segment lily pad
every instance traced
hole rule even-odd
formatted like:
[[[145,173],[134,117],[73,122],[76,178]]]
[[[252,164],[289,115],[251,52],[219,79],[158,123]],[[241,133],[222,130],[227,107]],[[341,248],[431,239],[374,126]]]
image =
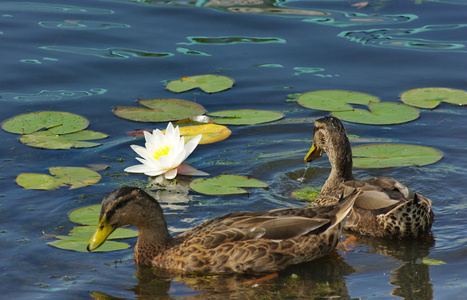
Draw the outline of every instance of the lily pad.
[[[9,119],[2,123],[2,129],[9,132],[19,134],[30,134],[37,131],[46,129],[53,134],[64,134],[76,132],[84,129],[88,127],[89,123],[87,119],[81,116],[67,112],[45,111],[37,112],[20,115]]]
[[[84,148],[93,147],[101,145],[101,143],[88,142],[85,140],[93,140],[100,139],[108,137],[106,134],[98,132],[88,130],[84,130],[77,132],[66,134],[56,134],[48,130],[40,131],[34,132],[30,134],[26,134],[20,137],[20,141],[25,144],[32,147],[50,149],[61,149],[80,148]]]
[[[279,112],[275,111],[258,110],[248,109],[243,109],[239,110],[229,110],[214,112],[207,115],[214,117],[218,117],[213,119],[215,123],[226,125],[248,125],[264,123],[275,121],[283,118],[283,114]]]
[[[321,191],[321,187],[317,188],[318,187],[305,187],[294,191],[291,193],[291,197],[304,200],[310,201],[314,201],[319,195]]]
[[[446,264],[446,262],[440,260],[427,258],[423,258],[422,261],[424,264],[434,266]]]
[[[422,166],[435,163],[441,159],[443,155],[440,151],[433,148],[421,146],[400,144],[371,144],[369,145],[361,145],[352,148],[354,167],[363,168],[383,168],[403,166]]]
[[[180,127],[180,134],[185,137],[185,142],[187,142],[197,135],[202,134],[202,138],[198,144],[208,144],[220,141],[225,139],[229,137],[231,133],[231,130],[225,126],[221,125],[213,124],[204,124],[202,125],[197,125]]]
[[[248,191],[242,188],[268,188],[268,185],[265,183],[256,179],[250,179],[246,177],[237,175],[221,175],[216,177],[210,178],[201,178],[193,180],[189,185],[191,189],[199,193],[209,195],[220,195],[243,194],[248,194]]]
[[[195,88],[199,88],[207,93],[213,93],[223,91],[228,89],[232,87],[234,83],[233,79],[225,76],[217,75],[200,75],[188,77],[184,77],[178,80],[171,81],[165,86],[169,90],[178,93],[187,91]]]
[[[368,94],[350,91],[336,90],[320,90],[318,91],[306,92],[297,97],[297,102],[302,106],[312,109],[327,111],[347,111],[355,109],[349,104],[367,105],[371,102],[379,102],[379,99],[376,97]]]
[[[26,173],[19,174],[16,180],[17,184],[27,189],[55,190],[62,186],[70,185],[70,189],[79,188],[99,182],[101,178],[100,174],[87,168],[73,167],[52,167],[48,169],[52,176],[44,174]]]
[[[73,228],[67,236],[55,236],[58,240],[48,243],[48,244],[57,248],[74,251],[82,252],[86,252],[86,247],[97,226],[101,205],[97,204],[98,205],[93,205],[79,208],[72,211],[69,215],[70,220],[75,223],[89,225],[91,226],[78,226]],[[117,228],[108,238],[108,240],[130,238],[138,236],[138,231],[126,228]],[[111,241],[107,241],[103,245],[96,250],[101,252],[121,250],[129,248],[131,246],[126,243]]]
[[[97,205],[93,205],[79,208],[74,210],[70,212],[69,217],[70,221],[71,221],[78,224],[87,225],[92,225],[97,226],[101,207],[101,204],[95,204]]]
[[[375,125],[386,125],[406,123],[414,120],[419,117],[419,113],[418,109],[407,105],[388,102],[370,102],[368,105],[370,111],[362,109],[355,109],[348,111],[333,111],[332,115],[342,120],[355,123]]]
[[[88,243],[88,240],[76,240],[62,239],[57,239],[57,240],[47,243],[49,245],[60,249],[81,252],[87,252],[86,247]],[[127,243],[111,241],[107,241],[101,246],[92,252],[104,252],[122,250],[129,248],[131,246]],[[62,236],[57,236],[59,238]]]
[[[422,88],[412,89],[401,93],[400,98],[403,103],[421,108],[432,109],[438,107],[441,102],[445,102],[454,105],[459,105],[463,106],[467,105],[467,92],[463,90],[454,89],[446,88],[439,88],[434,87],[430,88]]]
[[[140,122],[163,122],[174,121],[188,118],[203,114],[207,111],[200,105],[194,102],[178,99],[150,99],[148,100],[138,100],[138,102],[149,108],[133,107],[114,107],[113,113],[119,117],[125,119]]]

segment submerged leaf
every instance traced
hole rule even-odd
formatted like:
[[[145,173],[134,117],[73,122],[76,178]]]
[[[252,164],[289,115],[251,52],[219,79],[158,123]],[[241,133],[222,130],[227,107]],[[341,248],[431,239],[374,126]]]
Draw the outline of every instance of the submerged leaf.
[[[138,100],[138,102],[149,108],[133,107],[114,107],[113,113],[119,117],[125,119],[140,122],[164,122],[180,120],[204,114],[206,111],[202,106],[194,102],[178,99],[150,99],[148,100]]]
[[[427,265],[431,265],[433,266],[447,264],[443,261],[434,259],[427,258],[423,258],[422,261],[423,263]]]
[[[467,92],[463,90],[454,89],[448,88],[439,88],[433,87],[431,88],[418,88],[409,90],[401,93],[400,97],[401,101],[406,104],[422,108],[432,109],[438,107],[441,102],[445,102],[454,105],[467,105]]]
[[[213,178],[201,178],[193,180],[190,184],[190,188],[199,193],[209,195],[218,195],[241,194],[247,194],[248,192],[241,187],[258,188],[268,188],[268,185],[265,183],[256,179],[250,179],[246,177],[242,176],[234,175],[221,175]]]
[[[419,117],[419,113],[418,109],[407,105],[388,102],[370,102],[368,106],[370,111],[362,109],[355,109],[347,111],[333,111],[332,115],[342,120],[355,123],[377,125],[386,125],[406,123],[414,120]]]
[[[305,187],[294,191],[291,193],[291,197],[295,198],[309,201],[313,201],[317,198],[321,191],[321,188],[313,187]]]
[[[74,167],[52,167],[48,170],[53,176],[43,174],[25,173],[20,174],[16,179],[17,184],[27,189],[31,189],[52,190],[57,189],[62,186],[70,185],[70,189],[82,187],[96,183],[101,180],[101,174],[86,168]]]
[[[29,134],[26,134],[20,137],[20,141],[25,144],[32,147],[50,149],[59,149],[82,148],[95,147],[101,145],[101,143],[87,142],[85,140],[91,140],[100,139],[108,137],[106,134],[98,132],[88,130],[84,130],[77,132],[66,134],[54,134],[48,130],[40,131]]]
[[[169,90],[178,93],[187,91],[195,88],[199,88],[207,93],[211,93],[223,91],[228,89],[232,87],[234,83],[233,79],[225,76],[215,75],[201,75],[188,77],[184,77],[178,80],[171,81],[165,86]]]
[[[308,92],[302,94],[298,97],[296,101],[302,106],[313,109],[327,111],[346,111],[353,110],[353,108],[350,104],[368,105],[371,102],[379,102],[379,99],[376,97],[368,94],[350,91],[338,90],[320,90],[316,91]]]
[[[372,144],[368,145],[361,145],[352,148],[354,167],[365,168],[384,168],[402,166],[422,166],[435,163],[443,157],[442,153],[436,149],[422,146],[399,144]]]
[[[230,125],[248,125],[264,123],[275,121],[283,118],[283,114],[279,112],[275,111],[258,110],[248,109],[241,109],[239,110],[229,110],[214,112],[209,114],[209,116],[218,118],[213,118],[214,122],[219,124]]]
[[[37,131],[46,129],[53,134],[64,134],[76,132],[84,129],[88,127],[89,123],[87,119],[81,116],[67,112],[45,111],[37,112],[20,115],[7,120],[2,123],[2,128],[6,131],[18,134],[30,134]]]

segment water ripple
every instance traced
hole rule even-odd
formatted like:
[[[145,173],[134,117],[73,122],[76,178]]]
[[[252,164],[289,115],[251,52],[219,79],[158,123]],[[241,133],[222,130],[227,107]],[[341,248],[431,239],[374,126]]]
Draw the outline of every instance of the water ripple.
[[[48,21],[38,22],[41,27],[52,29],[58,29],[81,30],[93,30],[99,29],[122,28],[130,28],[131,26],[126,24],[106,22],[92,21],[68,20],[62,22]]]
[[[85,55],[91,55],[104,58],[121,59],[127,59],[131,57],[156,58],[166,57],[173,56],[173,53],[163,52],[152,52],[139,50],[119,48],[108,48],[104,49],[88,48],[81,47],[61,46],[44,46],[39,48],[41,49],[71,53]]]
[[[115,13],[111,10],[94,8],[87,8],[69,5],[51,4],[42,3],[24,2],[2,2],[0,5],[0,11],[22,11],[45,12],[72,13],[95,14],[111,14]]]
[[[0,93],[0,100],[9,101],[51,101],[64,100],[77,99],[83,97],[97,95],[101,95],[107,92],[107,90],[99,88],[94,88],[87,91],[81,91],[59,90],[55,91],[43,90],[36,94],[16,93]]]

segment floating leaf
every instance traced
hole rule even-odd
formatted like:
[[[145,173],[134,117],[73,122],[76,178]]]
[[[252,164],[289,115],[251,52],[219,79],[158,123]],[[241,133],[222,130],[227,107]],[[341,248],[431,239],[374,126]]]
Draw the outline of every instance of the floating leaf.
[[[57,238],[61,239],[72,240],[76,240],[89,241],[89,240],[96,230],[96,225],[91,226],[78,226],[73,228],[67,236],[60,236]],[[110,235],[108,239],[121,239],[137,237],[139,233],[135,230],[126,228],[118,228]],[[96,221],[97,224],[97,218]]]
[[[441,159],[444,155],[439,151],[432,148],[422,146],[399,144],[371,144],[369,145],[361,145],[352,148],[354,166],[361,168],[383,168],[401,166],[422,166],[435,163]]]
[[[207,144],[217,142],[225,139],[229,137],[231,133],[231,130],[225,126],[221,125],[213,124],[205,124],[201,125],[197,125],[180,127],[180,134],[185,137],[185,142],[187,142],[197,135],[202,134],[202,138],[199,144]]]
[[[321,188],[311,187],[305,187],[294,191],[291,193],[291,197],[295,198],[309,201],[313,201],[317,198],[321,191]]]
[[[20,115],[7,120],[2,123],[2,128],[6,131],[18,134],[29,134],[41,130],[47,129],[54,134],[64,134],[76,132],[84,129],[88,127],[89,123],[87,119],[81,116],[67,112],[45,111],[37,112]]]
[[[119,117],[125,119],[140,122],[165,122],[179,120],[188,118],[203,114],[207,111],[202,106],[194,102],[178,99],[151,99],[147,100],[138,100],[138,102],[149,108],[133,107],[114,107],[113,113]]]
[[[370,111],[362,109],[354,109],[350,111],[333,111],[332,115],[342,120],[355,123],[377,125],[387,125],[404,123],[412,121],[419,117],[419,113],[418,109],[407,105],[388,102],[370,102],[368,106]]]
[[[100,139],[108,137],[106,134],[98,132],[88,130],[84,130],[77,132],[66,134],[56,134],[47,130],[43,131],[40,131],[29,134],[26,134],[20,137],[20,141],[25,144],[32,147],[50,149],[61,149],[80,148],[84,148],[93,147],[101,145],[101,143],[87,142],[84,140],[91,140]]]
[[[296,101],[301,105],[307,108],[326,111],[346,111],[353,110],[353,107],[348,104],[352,104],[367,105],[371,102],[379,102],[379,99],[376,97],[368,94],[350,91],[336,90],[321,90],[317,91],[308,92],[304,93],[299,96]]]
[[[49,245],[60,249],[81,252],[87,252],[86,247],[89,241],[79,240],[57,239],[57,240],[47,243]],[[131,246],[127,243],[118,242],[112,241],[107,241],[101,246],[92,252],[105,252],[110,251],[123,250],[128,248]],[[61,236],[57,236],[58,239]]]
[[[70,212],[69,217],[70,221],[71,221],[78,224],[87,225],[92,225],[97,226],[101,207],[101,204],[95,204],[97,205],[93,205],[79,208],[74,210]]]
[[[201,75],[188,77],[184,77],[178,80],[171,81],[165,86],[169,90],[178,93],[187,91],[195,88],[199,88],[207,93],[211,93],[223,91],[228,89],[232,87],[234,83],[233,79],[225,76],[215,75],[211,75]]]
[[[427,265],[431,265],[433,266],[447,264],[443,261],[434,259],[424,258],[423,257],[422,262]]]
[[[279,112],[275,111],[258,110],[248,109],[243,109],[239,110],[228,110],[215,112],[208,115],[210,116],[219,118],[214,118],[214,122],[219,124],[230,125],[249,125],[270,122],[283,118],[283,114]]]
[[[247,194],[248,192],[241,187],[258,188],[268,188],[267,184],[256,179],[250,179],[246,177],[242,176],[234,175],[222,175],[212,178],[201,178],[193,180],[190,184],[190,188],[199,193],[209,195],[218,195],[241,194]]]
[[[412,89],[404,92],[400,95],[400,99],[406,104],[422,108],[432,109],[438,107],[441,102],[444,102],[455,105],[467,105],[467,92],[463,90],[454,89],[446,88],[435,88],[422,88]]]
[[[17,184],[27,189],[31,189],[52,190],[57,189],[62,186],[70,185],[70,189],[82,187],[96,183],[101,180],[101,174],[86,168],[74,167],[52,167],[48,170],[53,176],[43,174],[25,173],[20,174],[16,179]]]

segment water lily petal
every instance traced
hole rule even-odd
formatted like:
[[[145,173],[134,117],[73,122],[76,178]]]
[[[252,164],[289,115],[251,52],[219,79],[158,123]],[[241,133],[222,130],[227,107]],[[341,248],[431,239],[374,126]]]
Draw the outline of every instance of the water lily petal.
[[[210,175],[207,173],[194,168],[189,165],[183,163],[176,169],[178,169],[178,173],[183,175],[200,176],[205,176]]]
[[[199,143],[202,137],[202,135],[199,135],[195,137],[188,142],[187,143],[185,146],[186,155],[185,159],[192,153]]]
[[[151,157],[151,153],[149,152],[147,148],[137,145],[132,145],[130,146],[137,154],[146,159],[149,159]]]
[[[145,173],[147,171],[147,167],[145,165],[139,164],[141,165],[136,165],[125,168],[124,171],[130,173]]]
[[[175,168],[173,169],[168,171],[164,174],[165,178],[170,179],[172,179],[176,177],[178,171],[177,168]]]

